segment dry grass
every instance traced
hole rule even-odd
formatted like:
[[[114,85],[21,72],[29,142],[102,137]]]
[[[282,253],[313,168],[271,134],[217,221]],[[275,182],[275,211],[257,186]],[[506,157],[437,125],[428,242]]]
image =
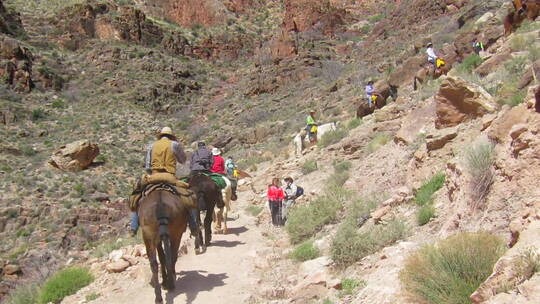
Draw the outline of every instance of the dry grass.
[[[487,233],[462,233],[441,241],[436,245],[429,245],[412,254],[406,261],[404,269],[400,272],[400,278],[406,290],[415,296],[418,302],[437,304],[471,303],[469,297],[492,272],[493,266],[506,250],[504,243],[500,238]]]
[[[470,177],[470,191],[474,209],[475,208],[479,207],[489,192],[491,185],[493,182],[494,173],[492,168],[495,159],[494,150],[494,144],[487,140],[486,138],[475,143],[465,151],[465,164]]]

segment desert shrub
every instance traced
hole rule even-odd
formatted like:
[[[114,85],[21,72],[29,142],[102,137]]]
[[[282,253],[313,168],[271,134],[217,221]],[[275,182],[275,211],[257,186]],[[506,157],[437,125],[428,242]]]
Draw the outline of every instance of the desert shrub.
[[[404,269],[400,272],[400,278],[406,290],[417,297],[420,301],[429,303],[438,304],[470,303],[469,296],[477,289],[480,284],[486,280],[491,273],[494,264],[502,255],[506,249],[503,241],[499,238],[487,233],[462,233],[438,242],[436,246],[432,245],[426,246],[410,256],[406,261]]]
[[[365,281],[360,281],[353,279],[344,279],[341,281],[342,289],[340,293],[341,296],[348,295],[352,295],[356,289],[365,287],[366,283]]]
[[[7,299],[5,304],[34,304],[38,302],[39,286],[35,284],[23,284],[25,285],[20,285],[13,291],[11,293]]]
[[[93,301],[99,298],[101,295],[98,293],[92,292],[94,293],[89,294],[85,296],[85,300],[88,302]]]
[[[470,73],[483,62],[482,58],[477,54],[472,54],[464,59],[462,63],[458,65],[457,70],[463,72]]]
[[[527,50],[529,54],[529,59],[533,62],[538,61],[536,60],[540,59],[540,47],[539,49],[536,45],[532,44],[527,49]]]
[[[504,105],[505,104],[512,106],[516,106],[522,103],[523,103],[527,93],[523,90],[518,90],[520,91],[516,91],[511,94],[510,97],[502,99],[501,101]]]
[[[369,153],[369,154],[374,152],[381,147],[385,145],[391,140],[391,135],[386,133],[376,133],[368,144],[366,148],[367,153]]]
[[[524,33],[534,31],[540,29],[540,25],[538,22],[534,22],[530,20],[526,19],[527,20],[524,20],[516,32],[519,33]]]
[[[307,240],[299,245],[291,252],[290,257],[294,260],[298,262],[303,262],[309,260],[311,260],[317,258],[320,254],[318,248],[314,247],[313,241],[311,240]]]
[[[525,249],[521,251],[516,262],[516,272],[518,280],[516,285],[525,281],[529,279],[534,275],[540,271],[540,255],[534,247],[530,247]]]
[[[358,118],[354,118],[349,121],[347,125],[347,129],[351,130],[356,128],[362,124],[363,122],[363,120]]]
[[[330,176],[326,181],[326,185],[329,187],[339,187],[343,186],[350,176],[350,174],[347,170],[343,172],[335,173]]]
[[[368,16],[368,21],[371,23],[375,23],[385,18],[384,14],[375,14],[377,15],[373,15],[369,17]]]
[[[308,160],[302,165],[301,170],[304,175],[308,174],[317,170],[318,169],[318,165],[316,161],[310,160]]]
[[[350,193],[343,189],[339,188],[335,188],[331,189],[327,189],[324,195],[314,200],[306,205],[298,205],[292,208],[288,217],[287,223],[285,227],[290,237],[292,243],[298,243],[312,236],[320,230],[325,225],[336,220],[338,211],[342,208],[344,200],[350,196]]]
[[[351,203],[348,207],[347,212],[348,217],[349,217],[356,221],[362,217],[366,217],[383,201],[387,198],[386,194],[374,193],[367,196],[357,198],[353,199]]]
[[[349,161],[342,161],[340,162],[334,162],[333,165],[334,169],[336,173],[340,173],[344,172],[349,171],[352,166],[352,163]]]
[[[418,210],[417,217],[417,224],[421,226],[427,224],[430,220],[432,218],[435,216],[435,209],[431,203],[429,204],[424,205]]]
[[[251,205],[245,208],[246,212],[253,216],[258,216],[263,209],[263,207],[259,206]]]
[[[514,76],[515,77],[522,74],[524,72],[526,65],[526,57],[520,56],[521,57],[516,57],[509,60],[504,63],[504,65],[505,69],[509,72],[510,76]]]
[[[407,236],[408,230],[406,225],[401,219],[395,219],[386,225],[377,225],[364,232],[359,232],[357,228],[356,223],[352,218],[347,218],[340,226],[331,246],[331,255],[334,262],[339,266],[346,266],[358,261],[364,257],[374,253],[383,248],[390,245]]]
[[[54,108],[64,108],[66,106],[62,99],[57,99],[53,101],[51,105]]]
[[[50,302],[57,303],[61,301],[65,297],[74,294],[80,289],[90,284],[94,279],[93,275],[89,271],[88,269],[84,268],[72,267],[74,268],[68,268],[60,271],[46,281],[39,294],[39,303],[45,304]]]
[[[422,185],[416,192],[415,196],[415,200],[416,204],[420,206],[424,206],[424,205],[432,202],[432,195],[437,191],[443,186],[445,181],[445,177],[444,173],[439,173],[434,175],[431,179]]]
[[[520,51],[525,50],[525,49],[530,42],[532,40],[528,39],[528,35],[514,35],[510,41],[510,46],[513,51]]]
[[[46,112],[42,109],[37,108],[39,109],[34,109],[31,113],[31,120],[35,122],[36,121],[43,119],[46,117]]]
[[[435,95],[438,91],[440,87],[441,82],[441,78],[434,80],[427,78],[423,84],[420,84],[420,88],[417,101],[422,101]]]
[[[336,130],[330,131],[322,135],[321,139],[317,142],[320,147],[326,147],[330,145],[334,144],[340,141],[345,137],[346,137],[348,133],[347,130],[341,129]]]
[[[475,205],[482,201],[488,193],[493,180],[493,173],[492,166],[494,162],[494,145],[486,139],[487,140],[481,140],[475,143],[465,151],[465,163],[467,170],[470,175],[470,189],[472,196]]]

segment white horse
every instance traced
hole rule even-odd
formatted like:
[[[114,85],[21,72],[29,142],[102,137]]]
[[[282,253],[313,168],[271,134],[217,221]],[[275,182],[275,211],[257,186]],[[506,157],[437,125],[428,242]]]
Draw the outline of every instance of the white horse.
[[[302,150],[310,145],[311,145],[305,129],[303,129],[294,137],[293,142],[295,149],[295,154],[297,157],[301,156]],[[317,131],[317,140],[320,140],[324,134],[330,131],[335,131],[337,128],[337,124],[338,123],[334,122],[323,124],[318,126]]]
[[[224,207],[219,209],[218,212],[214,211],[214,221],[216,222],[215,227],[216,233],[220,233],[227,234],[228,229],[227,226],[227,217],[228,213],[231,209],[230,203],[232,199],[232,186],[231,182],[227,177],[223,176],[226,186],[222,191],[222,195],[224,203]],[[221,227],[223,222],[223,228]]]

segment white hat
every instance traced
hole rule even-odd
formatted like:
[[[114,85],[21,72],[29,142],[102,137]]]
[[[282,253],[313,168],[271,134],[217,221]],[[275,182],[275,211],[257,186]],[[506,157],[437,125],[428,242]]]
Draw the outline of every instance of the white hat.
[[[173,137],[176,138],[176,137],[173,133],[171,128],[169,127],[165,127],[158,133],[157,137],[159,138],[163,135],[168,135]]]
[[[213,148],[212,150],[212,154],[215,155],[220,155],[221,153],[220,149],[216,148]]]

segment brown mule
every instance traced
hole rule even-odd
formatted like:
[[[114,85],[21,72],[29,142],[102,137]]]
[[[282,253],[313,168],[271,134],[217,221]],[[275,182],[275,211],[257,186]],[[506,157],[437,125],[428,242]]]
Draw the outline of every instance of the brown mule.
[[[391,97],[395,100],[397,97],[397,93],[398,87],[383,82],[381,83],[378,82],[375,86],[381,89],[374,93],[376,99],[370,108],[367,101],[363,100],[359,101],[357,108],[356,115],[357,118],[361,118],[368,115],[373,113],[376,109],[380,109],[385,106],[388,98]]]
[[[163,303],[158,275],[158,262],[156,256],[156,250],[160,261],[163,281],[163,288],[167,290],[173,290],[175,287],[176,273],[175,267],[182,235],[186,230],[188,221],[189,211],[180,201],[178,196],[166,190],[158,189],[142,199],[139,206],[139,219],[143,237],[152,273],[151,284],[154,288],[155,294],[155,303]]]
[[[452,68],[452,63],[449,62],[445,60],[445,64],[434,71],[432,66],[431,65],[422,67],[419,71],[415,74],[413,82],[413,89],[417,91],[418,87],[417,83],[423,84],[428,78],[434,79],[432,80],[437,79],[443,75],[446,75]]]

